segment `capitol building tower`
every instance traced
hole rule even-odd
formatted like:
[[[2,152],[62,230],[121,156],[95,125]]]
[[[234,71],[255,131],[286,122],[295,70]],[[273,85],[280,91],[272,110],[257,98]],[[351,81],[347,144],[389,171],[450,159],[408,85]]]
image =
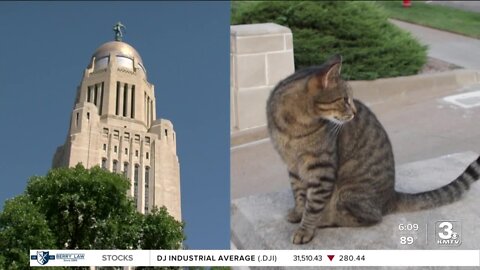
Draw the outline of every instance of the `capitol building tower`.
[[[166,206],[170,215],[181,221],[180,180],[179,163],[176,151],[176,135],[172,123],[165,119],[156,119],[156,109],[154,85],[148,82],[146,69],[140,54],[130,45],[122,41],[122,31],[124,27],[120,22],[114,26],[115,40],[103,44],[94,52],[77,89],[74,107],[71,116],[70,125],[65,143],[56,150],[53,160],[53,167],[74,166],[81,162],[87,169],[97,165],[107,170],[125,175],[132,184],[128,194],[134,199],[138,212],[147,213],[154,206]]]

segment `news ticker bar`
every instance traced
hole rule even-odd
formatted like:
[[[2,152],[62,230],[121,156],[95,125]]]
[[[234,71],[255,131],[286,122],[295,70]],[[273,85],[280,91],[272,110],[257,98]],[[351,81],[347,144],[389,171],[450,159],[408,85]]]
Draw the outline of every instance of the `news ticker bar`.
[[[30,250],[30,266],[480,266],[480,250]]]
[[[30,250],[30,266],[480,266],[480,250]]]

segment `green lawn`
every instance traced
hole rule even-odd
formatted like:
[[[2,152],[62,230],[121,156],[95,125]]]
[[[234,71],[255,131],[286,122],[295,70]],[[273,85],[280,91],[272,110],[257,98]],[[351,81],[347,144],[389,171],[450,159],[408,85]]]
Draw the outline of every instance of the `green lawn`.
[[[389,16],[389,17],[417,24],[461,34],[476,38],[480,38],[480,13],[465,11],[453,8],[420,2],[416,2],[412,1],[411,7],[405,9],[402,5],[402,1],[375,1],[381,6],[382,6]]]

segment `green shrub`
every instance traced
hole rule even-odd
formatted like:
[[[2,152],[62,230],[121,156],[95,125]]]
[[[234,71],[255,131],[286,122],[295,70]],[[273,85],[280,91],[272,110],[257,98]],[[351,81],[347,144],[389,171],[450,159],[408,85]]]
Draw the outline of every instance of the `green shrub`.
[[[416,74],[426,62],[426,46],[422,46],[408,33],[388,22],[386,14],[380,6],[371,2],[348,2],[338,1],[334,2],[274,1],[259,1],[255,2],[232,2],[232,24],[244,24],[272,22],[289,27],[292,31],[293,35],[295,65],[297,69],[322,63],[330,56],[337,53],[342,54],[344,63],[342,71],[345,78],[353,80],[372,79]]]

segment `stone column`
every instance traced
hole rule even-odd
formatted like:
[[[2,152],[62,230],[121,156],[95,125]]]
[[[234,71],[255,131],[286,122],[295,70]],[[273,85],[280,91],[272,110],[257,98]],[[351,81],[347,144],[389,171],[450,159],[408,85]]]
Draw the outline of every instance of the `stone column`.
[[[156,106],[155,97],[152,101],[152,122],[156,120]]]
[[[231,26],[231,56],[231,131],[232,133],[252,128],[266,126],[266,101],[270,92],[278,82],[294,72],[294,67],[292,34],[289,28],[272,23],[265,23],[264,24],[236,25]]]
[[[140,213],[144,213],[144,174],[145,154],[146,150],[145,152],[144,138],[141,138],[139,144],[140,142],[140,155],[138,161],[139,166],[138,171],[138,184],[137,188],[138,192],[137,209]]]

